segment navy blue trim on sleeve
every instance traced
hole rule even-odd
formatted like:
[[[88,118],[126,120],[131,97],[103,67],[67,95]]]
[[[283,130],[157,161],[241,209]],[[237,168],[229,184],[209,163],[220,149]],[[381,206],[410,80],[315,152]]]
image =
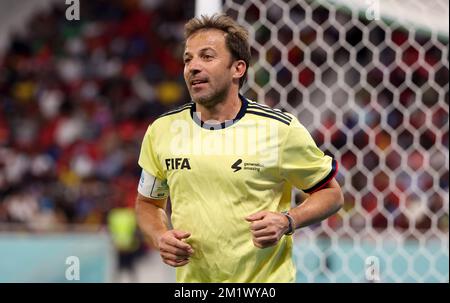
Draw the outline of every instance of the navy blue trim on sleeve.
[[[332,180],[336,175],[338,171],[338,163],[334,158],[332,161],[332,168],[329,174],[323,179],[311,188],[304,190],[303,191],[309,194],[310,194],[322,188]]]

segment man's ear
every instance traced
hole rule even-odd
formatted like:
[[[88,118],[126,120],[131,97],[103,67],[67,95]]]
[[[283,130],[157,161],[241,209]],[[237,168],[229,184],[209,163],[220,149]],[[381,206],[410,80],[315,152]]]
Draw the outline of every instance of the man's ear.
[[[233,78],[235,79],[239,79],[243,77],[247,68],[246,62],[242,60],[238,60],[234,62],[232,66],[233,70]]]

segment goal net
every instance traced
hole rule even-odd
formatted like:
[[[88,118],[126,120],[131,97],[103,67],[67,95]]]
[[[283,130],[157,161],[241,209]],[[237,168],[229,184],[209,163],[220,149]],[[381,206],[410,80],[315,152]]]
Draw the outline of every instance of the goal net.
[[[298,270],[297,282],[449,282],[448,193],[448,1],[353,0],[317,1],[224,0],[222,11],[236,19],[249,30],[252,48],[252,62],[247,83],[242,91],[248,98],[294,113],[312,134],[320,148],[338,159],[340,170],[337,179],[343,188],[345,199],[344,207],[336,215],[321,223],[298,231],[295,235],[295,258]],[[295,202],[300,204],[304,197],[303,192],[295,192]]]

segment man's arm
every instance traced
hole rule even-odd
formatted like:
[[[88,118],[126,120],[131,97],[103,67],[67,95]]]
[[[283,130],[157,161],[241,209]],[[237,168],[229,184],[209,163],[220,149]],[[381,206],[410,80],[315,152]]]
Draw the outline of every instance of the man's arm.
[[[177,230],[169,230],[168,225],[168,218],[165,211],[167,199],[154,199],[146,197],[138,193],[136,201],[136,212],[138,225],[143,233],[145,238],[150,245],[156,249],[158,249],[163,260],[167,264],[176,267],[185,265],[189,262],[189,258],[194,252],[191,246],[183,241],[190,236],[190,233]]]
[[[337,212],[342,206],[344,201],[341,189],[337,181],[333,178],[325,187],[313,193],[300,205],[289,210],[289,213],[294,220],[295,228],[301,228],[321,221]],[[289,229],[289,222],[285,215],[276,212],[262,211],[246,217],[246,221],[252,222],[250,227],[253,237],[254,245],[260,248],[263,248],[275,245],[280,239]]]
[[[159,239],[168,229],[168,219],[167,215],[165,211],[167,202],[167,199],[154,199],[146,197],[138,193],[135,206],[138,224],[147,242],[155,249],[159,249]]]
[[[295,228],[300,228],[322,221],[335,213],[343,206],[344,200],[342,192],[338,182],[333,178],[325,187],[313,193],[302,203],[300,205],[289,210],[289,213],[293,218],[295,222]]]

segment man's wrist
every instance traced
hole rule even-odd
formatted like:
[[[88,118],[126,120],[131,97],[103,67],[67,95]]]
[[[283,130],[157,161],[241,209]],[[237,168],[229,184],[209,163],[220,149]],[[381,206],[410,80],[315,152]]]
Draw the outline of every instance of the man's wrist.
[[[292,235],[295,231],[295,222],[292,216],[290,215],[288,211],[283,211],[282,214],[287,218],[288,222],[288,230],[283,234],[288,235]]]

